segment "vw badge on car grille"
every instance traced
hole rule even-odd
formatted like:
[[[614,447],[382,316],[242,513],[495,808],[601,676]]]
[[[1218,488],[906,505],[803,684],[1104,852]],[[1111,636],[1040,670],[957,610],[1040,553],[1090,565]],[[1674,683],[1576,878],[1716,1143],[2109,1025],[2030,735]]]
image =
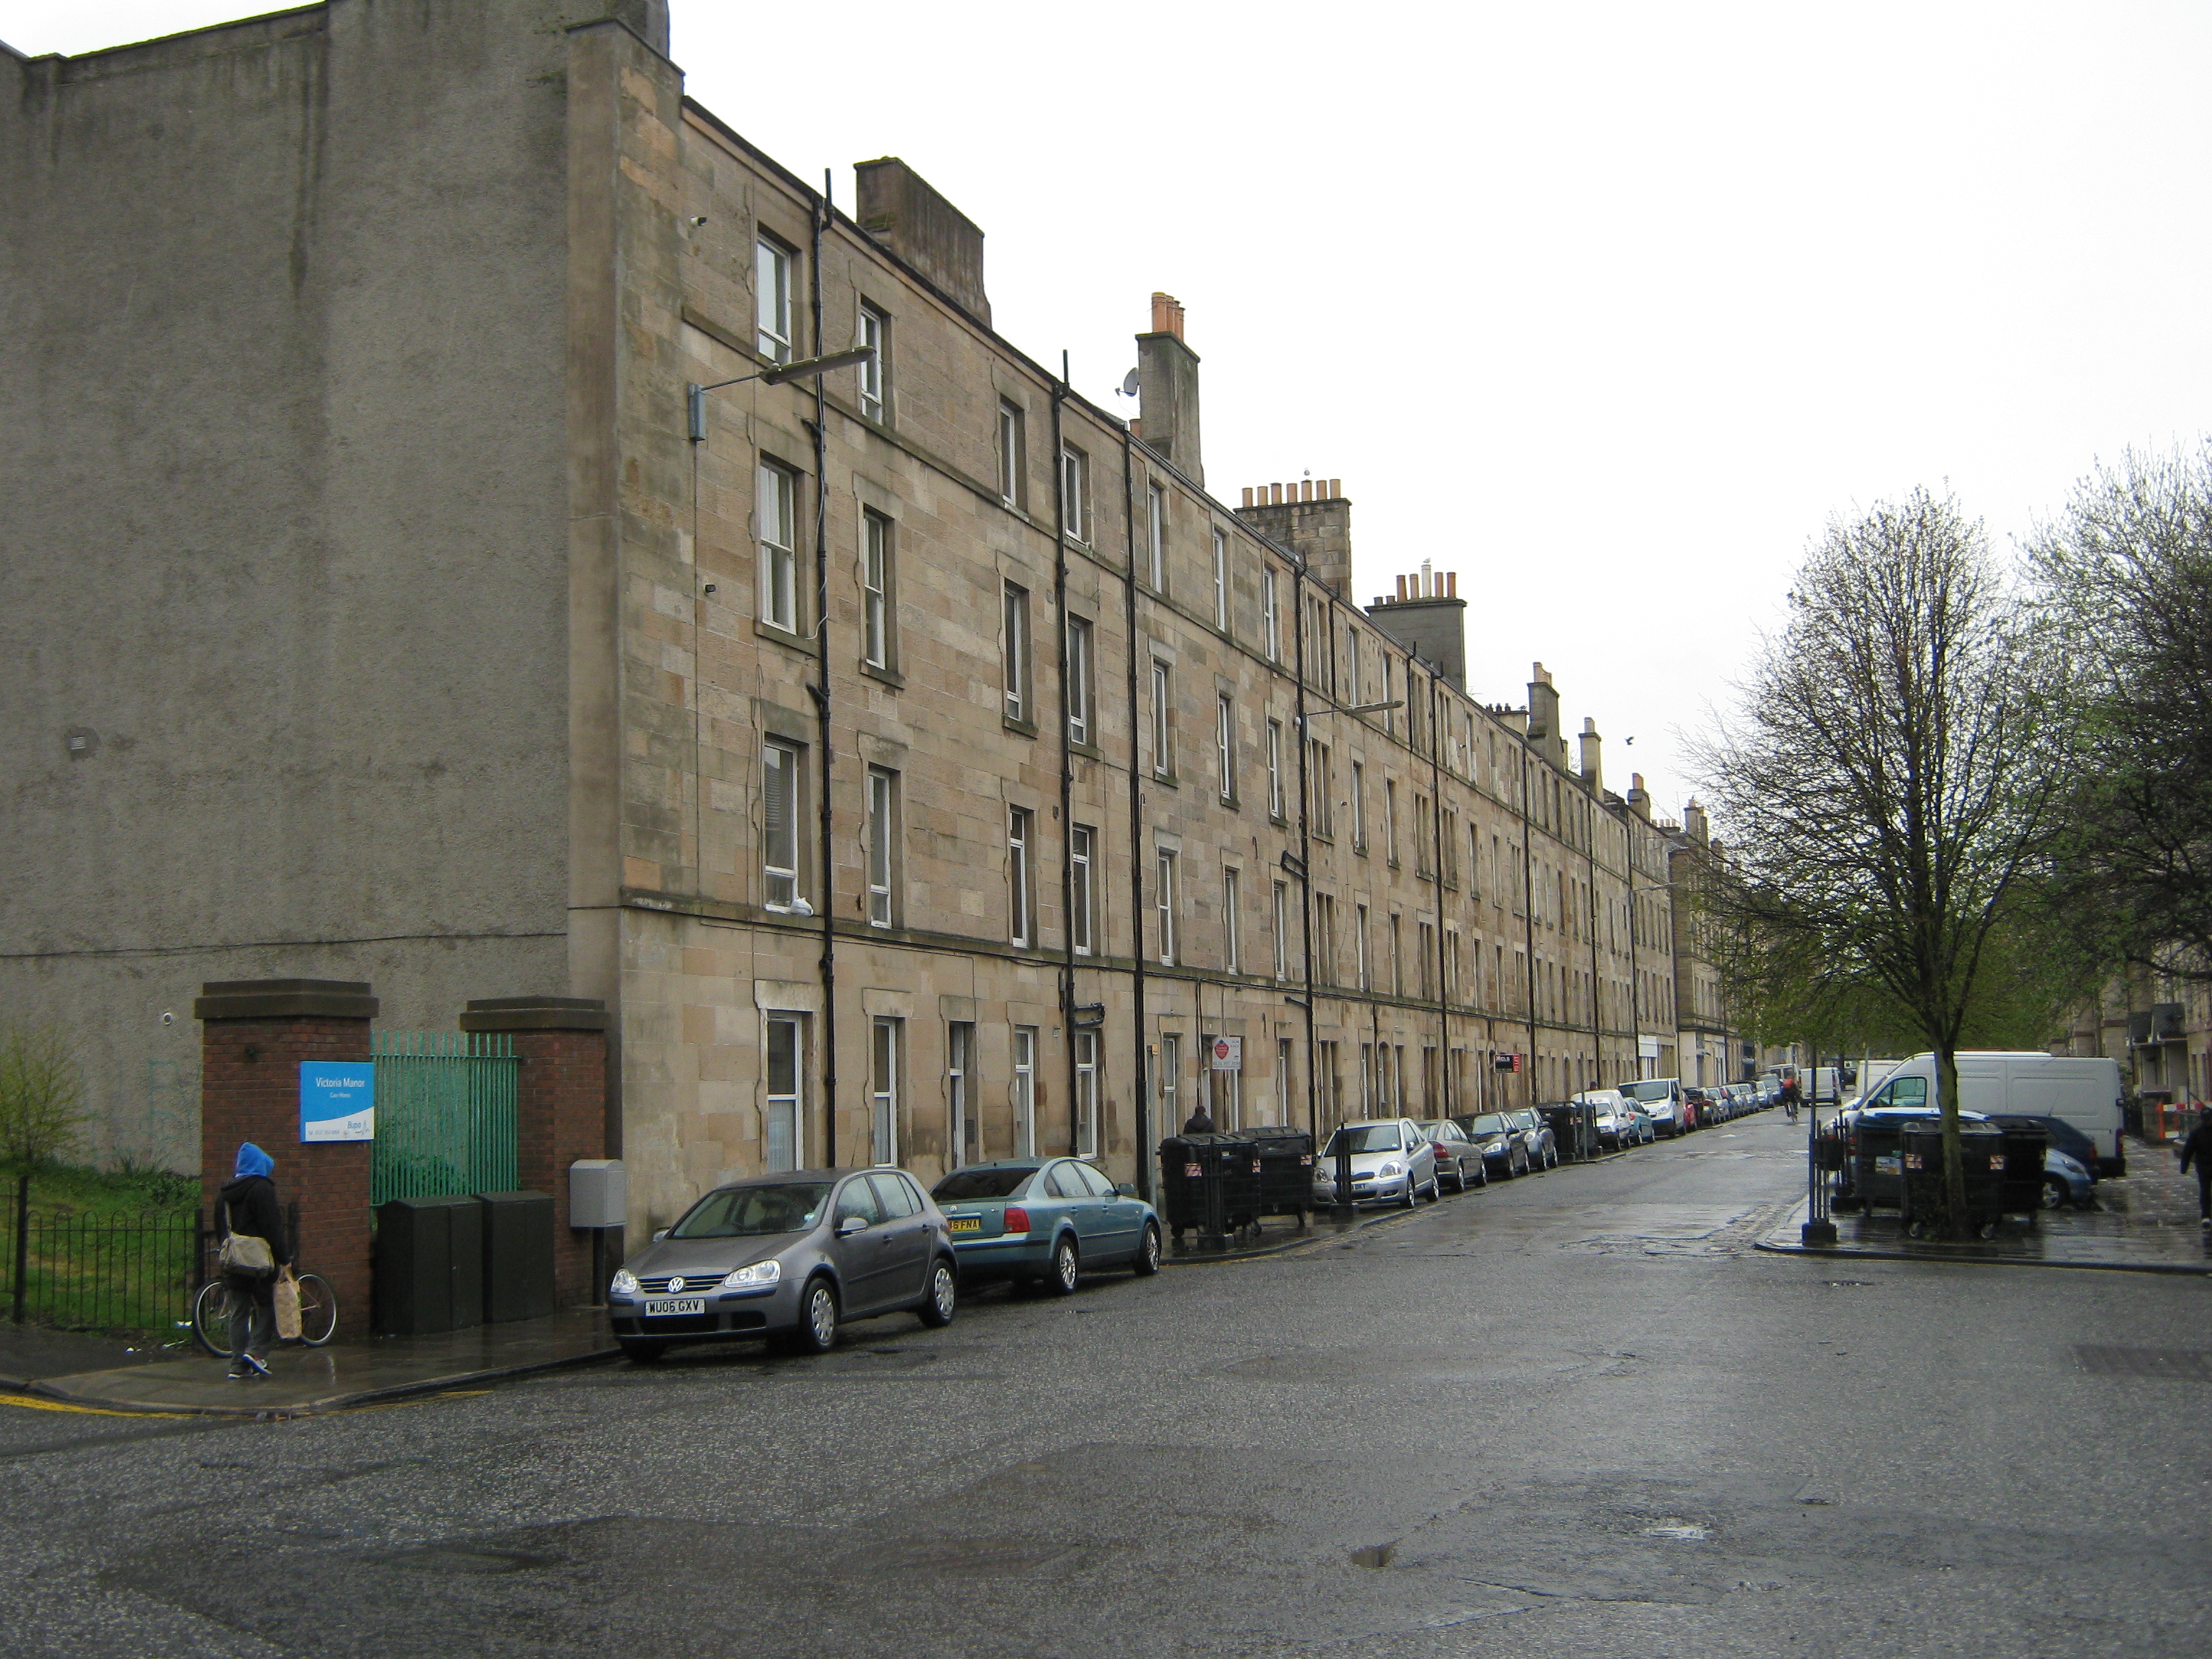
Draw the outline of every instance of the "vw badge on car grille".
[[[669,1279],[667,1288],[670,1292],[679,1292],[684,1289],[686,1281],[683,1276],[678,1275]]]

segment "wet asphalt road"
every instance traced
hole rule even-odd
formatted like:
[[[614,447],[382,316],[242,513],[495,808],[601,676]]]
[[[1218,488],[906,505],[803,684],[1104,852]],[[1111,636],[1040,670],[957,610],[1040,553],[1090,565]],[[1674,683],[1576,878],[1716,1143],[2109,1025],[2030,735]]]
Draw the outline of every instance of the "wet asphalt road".
[[[1091,1281],[1070,1302],[985,1292],[944,1333],[901,1316],[850,1328],[840,1353],[811,1364],[736,1352],[679,1356],[655,1371],[612,1365],[316,1420],[224,1426],[0,1408],[0,1575],[8,1652],[28,1655],[2193,1655],[2212,1650],[2212,1285],[2120,1273],[1774,1258],[1750,1248],[1793,1196],[1802,1142],[1772,1114],[1601,1164],[1499,1186],[1288,1257]]]

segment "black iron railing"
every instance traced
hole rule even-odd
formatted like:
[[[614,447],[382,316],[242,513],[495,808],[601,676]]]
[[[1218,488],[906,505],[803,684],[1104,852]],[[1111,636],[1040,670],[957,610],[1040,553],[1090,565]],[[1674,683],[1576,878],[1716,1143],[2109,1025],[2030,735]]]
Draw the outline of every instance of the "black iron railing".
[[[33,1322],[70,1329],[165,1330],[187,1316],[198,1283],[201,1231],[198,1216],[188,1212],[151,1212],[136,1215],[61,1215],[19,1212],[15,1198],[5,1200],[9,1313],[15,1323]]]

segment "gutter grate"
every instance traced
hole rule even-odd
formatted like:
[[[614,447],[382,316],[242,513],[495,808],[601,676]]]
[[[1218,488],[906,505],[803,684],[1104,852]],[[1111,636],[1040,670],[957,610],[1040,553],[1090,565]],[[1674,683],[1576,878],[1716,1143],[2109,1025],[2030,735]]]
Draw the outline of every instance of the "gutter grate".
[[[2203,1382],[2212,1382],[2212,1352],[2087,1345],[2075,1345],[2072,1351],[2083,1370],[2099,1375]]]

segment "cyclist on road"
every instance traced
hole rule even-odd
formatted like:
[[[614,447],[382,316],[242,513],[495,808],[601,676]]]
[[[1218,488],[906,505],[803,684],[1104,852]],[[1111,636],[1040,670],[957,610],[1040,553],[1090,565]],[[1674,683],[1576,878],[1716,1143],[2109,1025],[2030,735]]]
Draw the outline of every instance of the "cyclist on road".
[[[1801,1086],[1794,1077],[1784,1082],[1780,1091],[1780,1099],[1787,1118],[1794,1122],[1802,1099]]]

